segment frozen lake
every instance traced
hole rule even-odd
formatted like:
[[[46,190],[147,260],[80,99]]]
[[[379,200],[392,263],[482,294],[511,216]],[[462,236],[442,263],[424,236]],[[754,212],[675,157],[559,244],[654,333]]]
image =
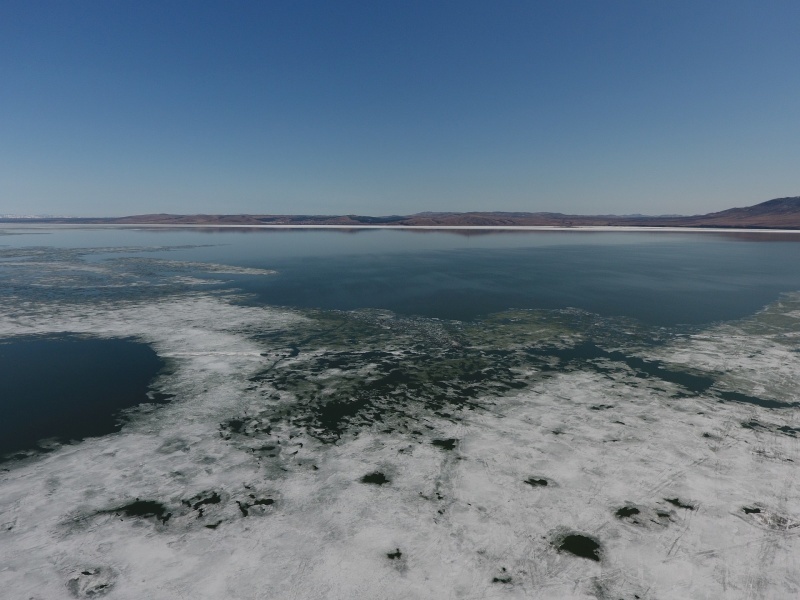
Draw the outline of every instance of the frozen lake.
[[[800,480],[797,476],[800,382],[800,234],[557,232],[260,231],[138,230],[6,227],[0,235],[0,356],[8,380],[0,400],[9,432],[31,430],[28,438],[5,443],[0,484],[0,582],[12,597],[207,598],[669,598],[790,598],[800,593]],[[105,419],[87,428],[83,414]]]

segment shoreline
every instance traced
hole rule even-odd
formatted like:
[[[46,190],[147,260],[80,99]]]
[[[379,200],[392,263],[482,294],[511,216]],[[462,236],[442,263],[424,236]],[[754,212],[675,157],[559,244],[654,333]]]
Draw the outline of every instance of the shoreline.
[[[724,227],[658,227],[636,226],[525,226],[518,225],[496,226],[480,226],[472,225],[454,226],[432,225],[340,225],[336,224],[314,225],[230,224],[208,224],[198,223],[190,224],[142,223],[138,224],[130,223],[109,224],[103,223],[44,223],[0,222],[0,230],[8,228],[43,229],[61,228],[66,229],[263,229],[286,230],[302,229],[323,230],[386,230],[477,231],[512,231],[525,232],[552,231],[595,232],[657,232],[676,233],[687,232],[710,233],[732,232],[741,233],[793,233],[800,234],[800,229],[750,228]]]

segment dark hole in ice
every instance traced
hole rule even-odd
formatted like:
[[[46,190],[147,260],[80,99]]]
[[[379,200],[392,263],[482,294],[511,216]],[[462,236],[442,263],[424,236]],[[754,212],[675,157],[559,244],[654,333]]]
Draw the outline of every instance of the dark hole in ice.
[[[274,500],[270,498],[262,498],[260,499],[254,499],[251,503],[246,502],[236,501],[237,504],[242,515],[246,517],[249,516],[249,509],[255,506],[269,506],[274,504]],[[250,497],[252,498],[255,496],[251,493]]]
[[[779,431],[786,434],[792,436],[794,438],[796,433],[800,432],[800,428],[796,428],[785,425],[777,428],[777,431]]]
[[[576,556],[596,561],[600,561],[600,546],[599,542],[587,536],[579,534],[569,534],[562,538],[557,547],[559,551],[566,551]]]
[[[745,514],[756,514],[761,513],[761,509],[757,507],[743,507],[743,510]]]
[[[615,512],[615,516],[619,518],[626,518],[640,513],[639,509],[635,507],[622,507]]]
[[[548,480],[541,478],[534,478],[532,477],[524,481],[529,485],[534,486],[532,487],[548,486]]]
[[[604,349],[592,342],[584,342],[572,347],[564,348],[550,346],[527,349],[528,354],[533,358],[543,359],[540,368],[547,370],[561,370],[567,367],[583,367],[590,366],[600,371],[605,370],[600,365],[590,362],[600,359],[623,363],[638,374],[658,379],[679,385],[694,394],[700,394],[705,392],[715,383],[713,378],[668,368],[661,361],[653,360],[646,360],[617,351],[609,351]],[[559,358],[559,367],[552,367],[547,361],[553,357]]]
[[[117,514],[122,513],[126,516],[131,517],[142,517],[140,518],[154,517],[165,524],[171,518],[171,513],[167,512],[165,506],[159,502],[150,500],[141,500],[137,498],[134,502],[117,508],[113,511]]]
[[[358,415],[363,410],[371,406],[372,402],[368,396],[364,396],[359,398],[352,398],[345,400],[337,400],[328,402],[320,406],[317,410],[317,419],[319,423],[325,431],[338,438],[345,430],[348,420]]]
[[[445,450],[453,450],[456,446],[459,440],[454,438],[450,438],[446,439],[434,439],[431,443],[435,446],[441,448]]]
[[[387,557],[392,560],[399,559],[402,557],[402,552],[401,552],[398,547],[395,552],[393,552],[387,553]]]
[[[696,508],[694,505],[683,503],[677,498],[665,498],[664,500],[669,503],[679,508],[690,510],[695,510]]]
[[[221,497],[218,492],[214,492],[207,496],[202,498],[202,494],[197,496],[190,501],[184,501],[185,504],[191,504],[192,508],[196,510],[200,508],[201,506],[211,504],[217,504],[221,502]]]
[[[162,402],[168,397],[159,393],[148,398],[149,385],[165,364],[148,345],[127,338],[109,339],[86,338],[75,335],[25,336],[0,340],[0,380],[2,384],[2,417],[0,421],[0,457],[16,451],[36,448],[38,441],[51,438],[64,442],[113,433],[121,428],[118,411],[144,403]]]
[[[800,406],[800,402],[781,402],[776,400],[759,398],[737,392],[723,391],[718,393],[718,394],[722,400],[756,405],[761,407],[768,408],[782,409],[785,408],[795,408]]]
[[[240,433],[244,425],[244,421],[241,419],[231,419],[226,422],[227,427],[231,432],[236,433]]]
[[[800,428],[797,428],[786,425],[781,425],[773,430],[792,437],[797,437],[796,434],[800,432]],[[742,427],[753,430],[769,430],[772,428],[755,420],[741,423]]]
[[[360,481],[363,483],[381,485],[391,482],[383,473],[379,472],[374,472],[363,476]]]
[[[238,434],[250,437],[262,434],[270,434],[272,430],[270,425],[264,419],[256,417],[250,418],[234,418],[227,420],[220,424],[220,436],[224,439],[230,439],[231,434]]]
[[[99,597],[104,595],[114,586],[115,578],[114,572],[110,569],[106,567],[101,567],[81,570],[78,575],[69,579],[66,586],[72,596],[80,598],[95,597]]]

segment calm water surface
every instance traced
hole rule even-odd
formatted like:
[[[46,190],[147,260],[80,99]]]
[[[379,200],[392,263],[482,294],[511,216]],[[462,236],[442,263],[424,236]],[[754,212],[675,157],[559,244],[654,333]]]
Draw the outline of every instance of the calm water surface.
[[[800,290],[800,234],[619,232],[590,232],[455,233],[364,230],[354,232],[291,230],[206,231],[198,230],[100,230],[54,230],[42,235],[5,236],[0,243],[16,246],[98,247],[175,246],[185,247],[146,255],[174,260],[199,261],[278,270],[277,276],[262,277],[219,275],[219,279],[254,294],[257,302],[286,306],[334,309],[382,308],[409,315],[466,320],[510,308],[555,308],[574,307],[609,316],[626,316],[657,325],[700,324],[746,316],[773,301],[783,292]],[[87,260],[103,260],[109,257],[99,254]]]
[[[0,431],[0,458],[7,453],[35,447],[38,440],[53,438],[63,442],[106,434],[120,429],[119,411],[149,401],[147,395],[150,382],[165,364],[148,345],[125,339],[98,339],[64,335],[60,336],[28,336],[0,339],[0,380],[2,384]]]

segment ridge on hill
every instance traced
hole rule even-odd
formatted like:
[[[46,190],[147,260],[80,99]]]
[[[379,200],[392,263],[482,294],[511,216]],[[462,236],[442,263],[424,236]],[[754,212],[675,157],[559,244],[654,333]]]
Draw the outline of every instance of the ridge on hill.
[[[793,197],[786,197],[769,200],[753,206],[742,209],[728,209],[731,210],[743,210],[752,213],[766,213],[764,212],[781,213],[791,212],[794,213],[800,211],[800,195]]]
[[[662,215],[658,216],[634,215],[573,215],[551,212],[505,212],[501,211],[483,212],[423,212],[411,215],[368,216],[358,215],[270,215],[266,214],[188,215],[162,213],[109,218],[49,218],[23,219],[28,222],[47,223],[157,225],[251,226],[264,225],[333,225],[345,227],[370,225],[393,226],[461,227],[475,226],[494,227],[513,226],[551,226],[564,227],[597,226],[674,227],[696,228],[701,227],[729,228],[800,229],[800,196],[772,199],[752,206],[736,208],[701,215],[687,216]],[[19,218],[0,218],[0,222],[21,222]]]
[[[723,211],[690,217],[675,219],[684,222],[683,226],[733,227],[750,228],[771,228],[800,229],[800,196],[772,199],[752,206],[728,209]]]

